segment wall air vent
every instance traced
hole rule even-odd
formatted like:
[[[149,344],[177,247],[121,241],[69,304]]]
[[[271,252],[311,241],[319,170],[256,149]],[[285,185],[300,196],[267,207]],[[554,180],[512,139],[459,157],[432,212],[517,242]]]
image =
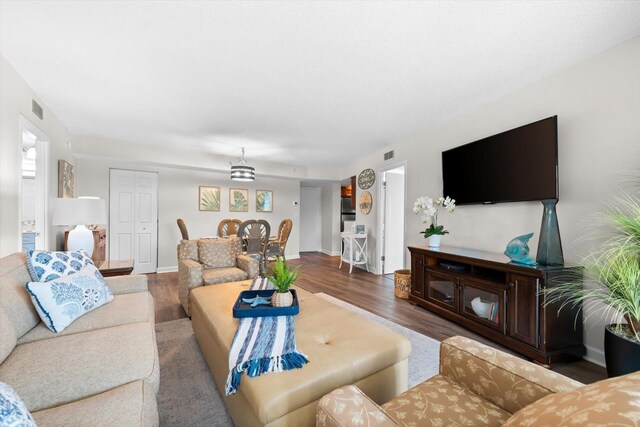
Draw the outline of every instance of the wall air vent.
[[[43,120],[43,110],[42,106],[38,104],[35,100],[32,99],[32,111],[39,119]]]
[[[394,150],[391,150],[391,151],[384,153],[384,160],[386,161],[394,158]]]

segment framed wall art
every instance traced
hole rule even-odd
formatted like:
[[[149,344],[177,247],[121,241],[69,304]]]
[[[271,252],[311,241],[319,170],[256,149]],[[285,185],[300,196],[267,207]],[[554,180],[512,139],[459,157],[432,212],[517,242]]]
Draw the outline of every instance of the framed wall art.
[[[58,198],[74,198],[75,183],[74,168],[71,164],[64,160],[59,160],[58,164],[59,168],[58,173]]]
[[[204,186],[199,186],[199,211],[211,211],[216,212],[220,211],[220,187]]]
[[[273,212],[273,191],[267,190],[256,190],[256,212]]]
[[[229,188],[229,212],[248,212],[248,189],[243,189]]]

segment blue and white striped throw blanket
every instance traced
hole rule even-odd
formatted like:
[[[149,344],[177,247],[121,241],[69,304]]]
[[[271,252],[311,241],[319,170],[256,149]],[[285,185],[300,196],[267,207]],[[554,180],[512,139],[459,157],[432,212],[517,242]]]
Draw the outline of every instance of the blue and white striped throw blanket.
[[[279,372],[299,368],[308,362],[308,357],[296,349],[293,316],[279,316],[275,317],[257,317],[241,318],[230,349],[229,358],[229,373],[225,388],[225,395],[231,395],[236,393],[241,379],[242,373],[246,372],[252,378],[268,372]],[[272,285],[267,278],[258,276],[253,280],[250,290],[273,289]]]

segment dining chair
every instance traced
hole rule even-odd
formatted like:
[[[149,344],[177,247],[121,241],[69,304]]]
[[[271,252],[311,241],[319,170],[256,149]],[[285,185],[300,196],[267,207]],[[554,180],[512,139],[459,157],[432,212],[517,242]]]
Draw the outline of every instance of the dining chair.
[[[181,218],[178,218],[177,220],[177,224],[180,230],[182,237],[183,240],[189,240],[188,230],[187,229],[185,221]]]
[[[226,237],[230,236],[237,235],[238,229],[242,222],[241,220],[237,219],[223,219],[218,226],[218,235],[221,237]]]
[[[238,228],[237,236],[241,238],[243,242],[243,247],[246,254],[247,255],[259,260],[261,267],[261,273],[265,274],[265,266],[266,268],[264,253],[266,247],[269,240],[270,232],[270,226],[268,222],[264,220],[246,220]]]
[[[285,250],[292,227],[292,219],[285,219],[281,221],[278,230],[278,234],[274,238],[269,240],[264,252],[265,262],[271,261],[280,256],[286,261],[285,254]]]

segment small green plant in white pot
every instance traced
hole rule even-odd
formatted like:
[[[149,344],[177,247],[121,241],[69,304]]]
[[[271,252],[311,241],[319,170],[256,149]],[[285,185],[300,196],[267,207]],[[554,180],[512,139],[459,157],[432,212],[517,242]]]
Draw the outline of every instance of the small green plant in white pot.
[[[582,263],[586,278],[593,286],[583,287],[582,280],[567,280],[563,283],[547,290],[547,304],[561,303],[560,310],[567,305],[582,305],[590,308],[593,314],[599,311],[610,324],[605,329],[605,356],[608,374],[612,377],[640,370],[640,200],[632,197],[625,197],[605,213],[604,220],[607,236],[606,240],[585,257]]]
[[[273,295],[271,301],[273,307],[289,307],[293,302],[293,297],[290,291],[291,286],[294,284],[298,277],[299,271],[299,267],[294,269],[290,269],[282,257],[276,257],[275,264],[272,270],[272,275],[267,276],[269,280],[273,285],[276,290]]]

